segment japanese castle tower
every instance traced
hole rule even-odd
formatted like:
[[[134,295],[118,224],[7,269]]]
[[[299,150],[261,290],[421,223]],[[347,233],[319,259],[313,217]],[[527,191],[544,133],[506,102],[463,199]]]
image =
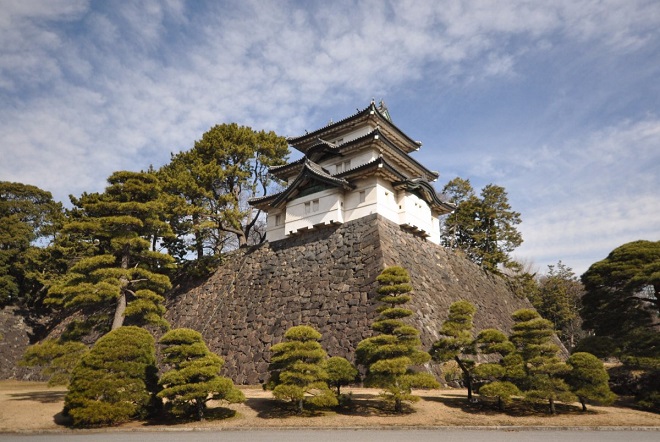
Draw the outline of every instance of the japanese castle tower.
[[[438,173],[428,169],[408,155],[421,147],[421,143],[412,139],[392,123],[387,109],[382,101],[377,107],[373,100],[369,106],[351,116],[299,137],[288,137],[289,144],[304,155],[301,159],[284,165],[270,168],[269,172],[287,183],[286,189],[278,193],[251,199],[249,203],[267,213],[267,240],[271,242],[281,240],[321,225],[341,224],[374,214],[379,215],[436,244],[440,242],[439,216],[451,212],[454,207],[438,195],[430,183],[438,178]]]

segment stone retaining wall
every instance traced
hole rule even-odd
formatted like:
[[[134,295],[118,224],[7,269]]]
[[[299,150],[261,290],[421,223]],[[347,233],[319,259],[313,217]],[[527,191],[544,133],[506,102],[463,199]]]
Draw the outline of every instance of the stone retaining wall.
[[[385,266],[400,265],[409,271],[414,289],[412,302],[406,305],[416,313],[411,322],[420,330],[424,346],[428,349],[434,340],[452,302],[463,299],[473,302],[478,308],[475,318],[476,330],[492,327],[508,330],[511,325],[510,313],[520,308],[531,307],[526,300],[515,297],[500,278],[488,274],[464,258],[413,235],[375,214],[338,226],[326,226],[301,235],[250,249],[236,251],[217,272],[203,284],[184,293],[176,294],[168,302],[167,318],[173,327],[187,327],[200,331],[211,349],[226,359],[225,374],[240,384],[254,384],[266,381],[270,346],[281,341],[286,329],[296,325],[311,325],[323,334],[322,344],[329,354],[354,359],[353,352],[358,342],[372,334],[370,326],[376,316],[375,290],[378,284],[375,279]]]
[[[17,307],[6,307],[0,309],[0,379],[40,380],[37,370],[19,366],[18,363],[21,359],[26,349],[30,344],[30,336],[32,329],[26,324],[24,319],[19,313]]]

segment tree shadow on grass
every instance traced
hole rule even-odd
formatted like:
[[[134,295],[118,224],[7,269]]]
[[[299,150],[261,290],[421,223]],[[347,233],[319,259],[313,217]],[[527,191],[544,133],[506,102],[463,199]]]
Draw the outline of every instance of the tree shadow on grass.
[[[499,409],[496,399],[479,397],[476,402],[468,402],[465,395],[453,394],[444,394],[443,396],[437,397],[422,396],[423,400],[431,402],[437,402],[451,408],[459,409],[464,412],[470,414],[493,416],[494,415],[504,415],[512,417],[552,417],[549,411],[549,406],[547,402],[543,403],[530,402],[517,398],[505,405],[504,410]],[[555,403],[556,415],[570,415],[581,416],[598,414],[598,412],[590,410],[583,412],[579,406],[561,403]]]
[[[8,395],[14,400],[23,401],[35,401],[43,403],[54,403],[63,401],[67,391],[36,391],[34,392],[16,393]]]
[[[200,422],[199,420],[190,416],[174,416],[170,414],[164,413],[156,417],[151,418],[144,422],[143,426],[164,426],[177,425],[189,423]],[[206,422],[230,419],[236,416],[237,414],[236,410],[224,407],[213,407],[206,410],[204,414],[204,421]]]
[[[70,416],[66,416],[63,412],[59,412],[53,416],[53,422],[57,425],[61,426],[70,427],[72,426],[72,420]]]
[[[354,394],[352,393],[349,400],[345,401],[343,405],[334,409],[337,414],[352,416],[371,417],[398,416],[407,415],[415,413],[414,407],[407,403],[403,403],[401,412],[394,412],[394,405],[383,400],[378,397],[371,394]]]
[[[259,418],[266,419],[284,419],[294,417],[310,417],[323,416],[324,414],[323,410],[314,408],[308,404],[305,404],[305,409],[301,414],[298,410],[296,405],[284,402],[271,398],[248,398],[244,404],[254,410]]]

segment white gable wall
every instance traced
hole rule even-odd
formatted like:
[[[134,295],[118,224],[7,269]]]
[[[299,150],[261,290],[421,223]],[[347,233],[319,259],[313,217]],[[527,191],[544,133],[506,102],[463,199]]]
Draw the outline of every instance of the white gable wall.
[[[400,191],[399,204],[399,218],[398,223],[402,225],[413,226],[423,231],[429,236],[428,239],[439,244],[439,222],[437,217],[434,217],[428,204],[416,195],[406,191]]]
[[[309,229],[316,225],[322,224],[343,223],[344,219],[343,208],[344,196],[341,189],[328,189],[289,201],[286,208],[285,226],[284,229],[286,235],[294,234],[299,231]]]
[[[269,241],[276,241],[285,238],[285,212],[281,210],[273,210],[267,214],[267,222],[266,239]]]

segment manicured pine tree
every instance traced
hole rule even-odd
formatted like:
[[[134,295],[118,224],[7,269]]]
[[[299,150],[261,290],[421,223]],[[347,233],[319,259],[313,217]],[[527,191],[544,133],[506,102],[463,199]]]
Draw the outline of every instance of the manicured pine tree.
[[[160,238],[171,235],[169,227],[161,218],[164,209],[160,196],[160,185],[155,174],[140,172],[116,172],[108,178],[110,185],[103,194],[85,194],[79,199],[72,198],[75,208],[71,213],[62,231],[90,243],[93,247],[92,256],[86,256],[76,260],[64,279],[51,287],[46,302],[66,308],[94,308],[97,312],[115,305],[111,329],[115,329],[123,325],[125,317],[129,317],[136,323],[145,323],[168,327],[163,317],[165,311],[163,293],[171,288],[170,280],[162,271],[169,269],[173,261],[171,256],[154,250]]]
[[[515,347],[504,333],[495,329],[485,329],[480,332],[475,341],[481,354],[490,355],[498,355],[502,358],[497,362],[481,363],[473,369],[473,376],[481,381],[486,383],[479,388],[479,396],[497,397],[499,410],[504,410],[504,405],[509,403],[513,396],[522,395],[522,393],[512,381],[518,379],[524,378],[525,374],[522,365],[522,358],[515,351]]]
[[[562,377],[570,371],[570,367],[558,357],[559,347],[552,340],[554,330],[551,322],[543,318],[533,309],[522,309],[515,312],[512,316],[515,321],[510,339],[517,349],[523,361],[523,365],[526,376],[520,382],[518,386],[524,391],[525,398],[532,401],[547,400],[551,414],[556,414],[555,401],[568,402],[574,401],[575,397]]]
[[[467,389],[467,399],[471,402],[473,389],[472,384],[473,380],[472,371],[475,365],[475,361],[468,356],[476,354],[475,341],[473,335],[473,317],[476,310],[475,306],[467,301],[457,301],[450,306],[448,319],[444,322],[440,332],[441,338],[434,343],[430,352],[433,359],[437,362],[445,362],[452,359],[456,361],[463,373],[464,382]]]
[[[41,374],[48,378],[48,386],[69,385],[71,375],[74,369],[78,364],[83,356],[90,350],[84,343],[76,341],[68,341],[60,339],[48,339],[27,348],[19,365],[30,367],[41,367]]]
[[[603,365],[602,361],[590,353],[582,352],[571,354],[567,362],[571,369],[566,379],[573,392],[578,398],[582,406],[582,411],[587,411],[586,401],[607,405],[611,404],[617,397],[610,389],[608,384],[609,376]]]
[[[272,355],[269,370],[272,375],[266,387],[272,390],[275,397],[281,400],[297,404],[298,411],[302,413],[306,402],[319,407],[337,406],[338,402],[334,394],[327,385],[328,375],[325,369],[327,354],[319,342],[322,336],[319,332],[309,326],[296,326],[288,329],[284,336],[285,341],[271,346]]]
[[[167,405],[175,415],[194,416],[200,421],[204,419],[208,401],[213,400],[219,400],[235,403],[243,402],[245,398],[242,392],[236,388],[230,379],[220,376],[220,371],[225,362],[222,358],[209,350],[199,332],[185,328],[170,330],[158,341],[163,347],[162,352],[164,362],[173,368],[162,375],[159,384],[163,389],[158,393],[158,397],[168,400]]]
[[[133,326],[125,326],[112,331],[100,338],[74,369],[65,402],[64,412],[70,416],[75,427],[87,427],[113,425],[125,422],[135,418],[144,418],[151,411],[157,408],[159,402],[155,396],[158,383],[155,353],[155,341],[151,334],[144,329]]]
[[[340,390],[341,386],[345,386],[355,382],[358,377],[358,371],[347,359],[336,356],[327,359],[325,368],[328,375],[327,381],[330,387],[336,387],[336,394],[338,398],[341,395]]]
[[[395,266],[387,268],[376,278],[380,285],[377,298],[382,304],[378,309],[380,315],[372,325],[372,329],[380,334],[361,341],[357,346],[356,353],[358,363],[366,368],[365,385],[384,389],[381,395],[386,401],[394,403],[394,412],[401,412],[403,401],[415,402],[420,399],[411,393],[413,388],[436,388],[440,385],[430,373],[412,371],[412,367],[421,365],[430,361],[431,357],[428,353],[420,349],[421,343],[418,330],[402,321],[402,319],[411,316],[414,312],[401,306],[412,298],[409,294],[412,290],[408,273],[405,269]]]

